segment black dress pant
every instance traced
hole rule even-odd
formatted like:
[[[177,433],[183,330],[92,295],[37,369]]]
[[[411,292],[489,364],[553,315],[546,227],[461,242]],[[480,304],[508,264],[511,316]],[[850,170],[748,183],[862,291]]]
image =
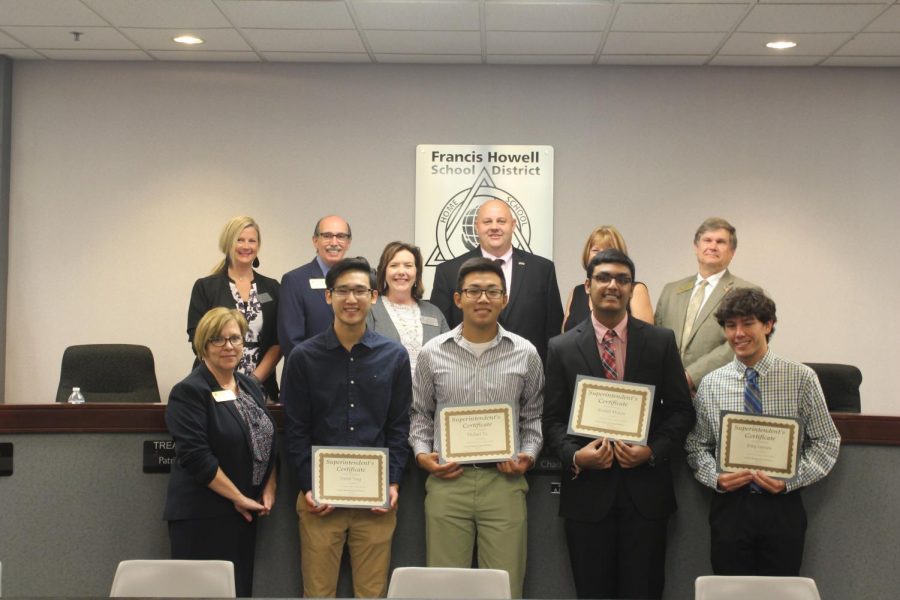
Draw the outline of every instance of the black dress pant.
[[[709,519],[711,534],[711,562],[714,574],[724,575],[797,576],[801,566],[807,523],[807,518],[799,491],[776,495],[752,492],[749,485],[735,492],[713,495]]]
[[[169,521],[169,528],[172,559],[202,560],[226,560],[234,563],[235,588],[237,597],[252,597],[254,561],[255,556],[256,517],[253,522],[247,522],[236,510],[233,515],[199,519],[190,519]]]

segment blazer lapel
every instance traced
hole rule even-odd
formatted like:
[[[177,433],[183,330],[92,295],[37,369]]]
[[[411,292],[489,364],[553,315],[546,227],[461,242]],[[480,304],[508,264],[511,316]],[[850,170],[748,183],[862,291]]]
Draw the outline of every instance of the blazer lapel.
[[[734,278],[730,273],[726,271],[719,283],[711,293],[710,296],[698,314],[693,326],[690,338],[688,344],[693,339],[706,319],[713,315],[721,302],[734,285]]]
[[[637,372],[642,360],[642,355],[646,340],[644,333],[645,324],[636,319],[629,317],[628,321],[626,355],[626,360],[624,374],[624,380],[631,382],[637,381]]]
[[[252,449],[252,445],[249,430],[244,420],[240,415],[236,407],[237,400],[223,402],[226,409],[232,417],[236,420],[242,431],[248,447]],[[201,363],[204,372],[204,376],[210,386],[210,389],[215,391],[222,389],[212,374],[208,369],[205,364]],[[236,382],[240,383],[236,375]],[[217,403],[214,398],[212,403]]]
[[[692,277],[683,281],[676,289],[672,310],[674,314],[673,324],[676,326],[673,329],[677,340],[680,340],[682,336],[684,323],[688,307],[692,294],[696,277]]]
[[[604,373],[602,367],[596,340],[596,335],[590,317],[576,326],[576,345],[590,376],[597,377],[604,377]]]
[[[513,249],[513,253],[510,260],[512,261],[512,281],[509,292],[510,300],[504,311],[505,314],[510,314],[515,306],[519,303],[519,297],[524,289],[523,280],[526,276],[527,256],[522,252],[517,249]]]

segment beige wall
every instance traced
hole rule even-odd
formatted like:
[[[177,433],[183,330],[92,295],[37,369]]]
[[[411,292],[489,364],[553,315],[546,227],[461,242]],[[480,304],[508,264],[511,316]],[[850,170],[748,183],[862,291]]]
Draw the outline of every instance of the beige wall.
[[[579,254],[584,238],[595,223],[619,225],[654,300],[665,282],[691,274],[694,266],[690,240],[697,224],[710,214],[725,216],[738,227],[740,243],[732,271],[765,287],[778,302],[780,322],[772,346],[783,355],[805,361],[853,363],[863,370],[863,412],[900,415],[892,371],[898,363],[897,273],[900,172],[900,78],[896,69],[571,68],[563,67],[260,65],[16,62],[14,70],[12,171],[6,401],[12,403],[53,401],[63,348],[74,343],[125,342],[148,344],[154,352],[162,395],[188,371],[192,358],[184,330],[190,285],[217,261],[216,239],[223,223],[234,214],[251,213],[263,226],[262,273],[275,277],[312,257],[310,235],[315,218],[332,210],[348,216],[354,228],[353,253],[376,259],[385,241],[413,236],[415,146],[421,143],[550,144],[556,152],[554,253],[564,295],[580,278]]]

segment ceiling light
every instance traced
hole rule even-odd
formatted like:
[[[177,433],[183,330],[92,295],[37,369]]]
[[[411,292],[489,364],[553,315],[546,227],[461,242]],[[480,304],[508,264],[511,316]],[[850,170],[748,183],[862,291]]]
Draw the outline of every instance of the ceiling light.
[[[189,45],[201,44],[205,41],[200,38],[190,35],[183,35],[173,38],[173,41],[177,42],[177,43]]]
[[[783,41],[776,41],[767,43],[766,47],[773,49],[781,50],[793,48],[798,45],[794,42],[782,40]]]

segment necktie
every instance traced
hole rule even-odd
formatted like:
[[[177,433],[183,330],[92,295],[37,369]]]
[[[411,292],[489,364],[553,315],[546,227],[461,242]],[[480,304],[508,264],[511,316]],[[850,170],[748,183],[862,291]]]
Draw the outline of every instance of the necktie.
[[[744,391],[744,412],[754,414],[762,414],[762,408],[761,397],[758,380],[758,373],[752,368],[747,368],[745,372],[745,377],[746,381]],[[754,482],[750,482],[751,491],[758,493],[762,493],[762,488]]]
[[[682,356],[683,356],[687,345],[691,335],[694,323],[702,305],[705,295],[705,289],[709,282],[704,279],[698,283],[692,296],[686,313],[680,347]]]
[[[506,260],[500,258],[496,258],[492,261],[499,266],[502,271]],[[509,283],[506,279],[506,274],[504,270],[503,272],[503,276],[505,287],[507,291],[507,296],[509,296]]]
[[[601,352],[600,356],[606,378],[612,380],[618,380],[615,350],[613,344],[614,340],[617,336],[615,331],[610,329],[604,335],[601,345]]]

